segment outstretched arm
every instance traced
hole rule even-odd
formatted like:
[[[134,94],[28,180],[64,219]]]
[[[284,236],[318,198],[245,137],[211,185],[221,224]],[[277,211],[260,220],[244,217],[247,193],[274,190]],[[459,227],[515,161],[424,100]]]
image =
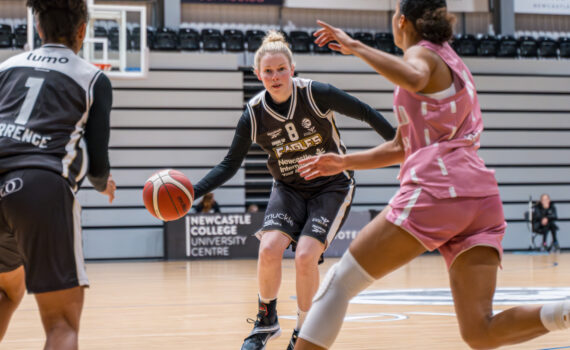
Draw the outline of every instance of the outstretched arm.
[[[315,32],[316,39],[315,43],[320,46],[327,45],[333,50],[346,54],[351,54],[360,58],[370,65],[376,71],[384,76],[393,83],[409,91],[416,92],[423,90],[427,85],[429,81],[433,67],[429,67],[434,61],[425,56],[430,54],[425,50],[419,47],[414,47],[408,50],[404,56],[403,59],[368,46],[357,40],[353,39],[340,29],[332,26],[322,21],[316,21],[322,28]]]
[[[382,144],[378,146],[364,151],[343,155],[333,153],[329,153],[308,158],[299,161],[300,166],[298,170],[301,176],[308,180],[323,176],[331,176],[348,169],[352,170],[380,168],[401,163],[404,159],[404,151],[401,140],[399,128],[395,139]]]
[[[195,199],[199,198],[205,194],[219,187],[232,178],[239,169],[251,145],[251,125],[248,111],[246,110],[242,115],[237,125],[233,140],[229,150],[222,162],[217,165],[200,180],[194,185]]]
[[[395,135],[395,130],[387,120],[380,113],[370,106],[351,95],[329,84],[313,81],[311,84],[311,92],[320,111],[324,113],[331,109],[349,117],[360,120],[367,123],[380,135],[386,140],[392,140]]]

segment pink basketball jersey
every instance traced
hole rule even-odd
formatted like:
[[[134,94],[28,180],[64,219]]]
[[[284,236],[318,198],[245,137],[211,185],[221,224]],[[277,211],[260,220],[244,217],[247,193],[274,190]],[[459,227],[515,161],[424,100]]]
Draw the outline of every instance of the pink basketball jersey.
[[[427,41],[422,41],[417,44],[433,51],[439,55],[452,71],[456,94],[442,100],[438,100],[408,91],[398,86],[394,93],[394,112],[398,119],[402,139],[405,150],[405,159],[399,174],[402,190],[413,189],[419,186],[436,198],[471,197],[483,197],[499,193],[494,171],[487,169],[483,161],[476,153],[480,146],[479,140],[483,127],[481,111],[472,76],[467,67],[448,44],[437,45]]]

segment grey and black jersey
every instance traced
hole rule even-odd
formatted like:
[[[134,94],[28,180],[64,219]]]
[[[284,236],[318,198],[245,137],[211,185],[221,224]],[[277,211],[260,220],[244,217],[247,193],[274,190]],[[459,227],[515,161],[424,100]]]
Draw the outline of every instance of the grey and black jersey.
[[[112,100],[111,86],[107,77],[96,67],[80,58],[70,49],[62,45],[48,44],[38,49],[15,56],[0,64],[0,173],[26,168],[39,168],[54,171],[66,179],[75,191],[82,180],[87,174],[98,191],[104,191],[109,170],[108,151],[109,127],[109,116]]]
[[[335,118],[334,111],[330,109],[323,112],[319,110],[312,95],[311,88],[312,80],[297,78],[293,78],[293,90],[287,114],[283,115],[272,109],[266,98],[266,91],[261,92],[250,100],[247,105],[251,121],[251,135],[252,141],[258,144],[268,155],[267,166],[274,179],[299,189],[319,187],[324,182],[330,182],[332,178],[320,178],[311,181],[307,181],[301,177],[297,170],[299,160],[320,154],[331,152],[341,154],[346,153],[346,148],[340,138],[339,132],[335,124]],[[336,178],[349,180],[353,177],[351,172],[346,171]]]

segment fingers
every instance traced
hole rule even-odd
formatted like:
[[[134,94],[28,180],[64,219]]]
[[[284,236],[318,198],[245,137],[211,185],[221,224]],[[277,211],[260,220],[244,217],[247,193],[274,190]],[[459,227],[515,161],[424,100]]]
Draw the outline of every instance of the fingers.
[[[317,24],[326,29],[331,31],[335,29],[334,27],[323,21],[319,20],[317,20]]]
[[[313,163],[317,157],[316,156],[312,156],[312,157],[301,159],[298,162],[298,164],[302,165],[309,164]]]
[[[338,52],[342,52],[342,46],[337,43],[330,43],[328,46],[330,49]]]

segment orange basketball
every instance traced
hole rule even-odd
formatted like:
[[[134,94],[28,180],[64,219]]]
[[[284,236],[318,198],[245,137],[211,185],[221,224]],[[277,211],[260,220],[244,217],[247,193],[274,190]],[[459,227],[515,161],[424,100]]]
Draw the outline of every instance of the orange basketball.
[[[194,192],[193,187],[190,181],[182,172],[171,169],[165,169],[157,172],[150,177],[145,183],[143,191],[143,199],[145,207],[152,215],[161,220],[166,221],[176,220],[184,216],[190,209],[192,205],[194,197]]]

